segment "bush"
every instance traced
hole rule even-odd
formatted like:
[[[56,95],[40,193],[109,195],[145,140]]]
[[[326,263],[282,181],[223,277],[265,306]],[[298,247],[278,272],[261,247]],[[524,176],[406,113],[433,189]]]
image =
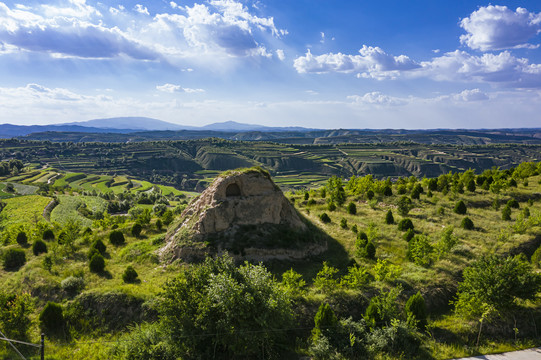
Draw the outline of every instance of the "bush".
[[[334,202],[332,201],[329,202],[327,207],[329,211],[332,211],[336,210],[336,206]]]
[[[404,240],[408,242],[414,237],[415,233],[413,229],[409,229],[404,233],[403,238]]]
[[[472,220],[468,217],[466,217],[462,220],[461,224],[461,228],[465,229],[466,230],[473,230],[474,228],[474,224]]]
[[[410,198],[404,195],[398,201],[397,205],[399,214],[403,216],[406,216],[409,212],[412,206],[412,202]]]
[[[125,270],[122,276],[123,281],[126,283],[133,283],[137,281],[138,275],[138,274],[134,268],[130,265]]]
[[[123,233],[119,230],[115,230],[111,232],[109,236],[109,240],[112,245],[117,246],[123,245],[125,243],[125,239]]]
[[[49,229],[47,229],[43,232],[42,237],[42,239],[47,241],[51,241],[55,239],[55,236],[53,230]]]
[[[318,311],[315,316],[314,319],[315,326],[312,330],[312,338],[317,339],[321,336],[327,333],[331,333],[336,330],[335,328],[338,324],[338,319],[335,314],[331,307],[326,303],[322,303],[319,307]]]
[[[425,330],[427,325],[427,317],[426,306],[425,301],[420,292],[415,293],[417,294],[411,296],[407,301],[404,309],[408,322],[412,323],[414,319],[417,327],[421,330]]]
[[[391,186],[387,185],[383,188],[382,193],[385,196],[391,196],[393,195]]]
[[[104,257],[100,254],[94,254],[91,259],[89,265],[89,267],[90,271],[96,273],[100,273],[104,271],[105,267],[105,261]]]
[[[517,200],[515,199],[511,199],[507,202],[507,206],[509,206],[511,208],[517,208],[517,209],[519,208],[519,204]]]
[[[472,179],[470,179],[467,184],[466,187],[469,192],[475,192],[476,190],[476,185],[474,180]]]
[[[385,223],[391,225],[389,224],[394,224],[394,217],[391,210],[387,210],[389,211],[386,213]]]
[[[352,202],[350,202],[347,206],[347,212],[350,214],[355,215],[357,212],[356,204]]]
[[[342,218],[340,222],[340,226],[342,229],[346,229],[348,228],[347,219],[343,218]]]
[[[331,221],[330,217],[325,213],[322,213],[319,217],[322,222],[325,223],[330,223]]]
[[[502,210],[502,220],[509,221],[511,220],[511,209],[507,204]]]
[[[157,219],[156,222],[156,227],[158,231],[161,231],[163,227],[163,223],[162,223],[161,219]]]
[[[376,249],[374,243],[370,240],[369,240],[366,245],[365,250],[365,257],[372,260],[375,259]]]
[[[47,253],[48,250],[47,247],[46,243],[42,240],[39,239],[33,242],[32,249],[34,255],[37,256],[42,253]]]
[[[26,256],[24,250],[11,248],[6,250],[3,257],[3,268],[6,270],[17,270],[21,267],[26,263]]]
[[[92,243],[91,248],[96,249],[101,255],[105,255],[106,251],[106,246],[101,239],[97,239]]]
[[[406,231],[410,229],[414,230],[414,226],[410,218],[405,218],[401,220],[400,221],[398,224],[398,229],[401,231]]]
[[[413,199],[417,199],[417,201],[420,197],[420,194],[424,192],[424,191],[421,185],[420,184],[416,184],[411,193],[411,198]]]
[[[375,195],[373,190],[369,190],[366,192],[366,196],[368,200],[372,200],[374,196]]]
[[[61,337],[66,334],[64,334],[64,323],[63,310],[61,305],[53,302],[48,302],[40,314],[39,317],[40,328],[42,332],[46,334],[50,337]]]
[[[26,246],[28,243],[28,238],[25,232],[23,231],[22,231],[17,234],[16,241],[20,246]]]
[[[136,223],[132,226],[131,230],[131,234],[135,237],[137,238],[141,235],[142,229],[142,225],[138,223]]]
[[[467,210],[467,208],[464,202],[465,201],[460,200],[455,206],[454,208],[454,212],[457,214],[462,215],[466,214]]]
[[[71,296],[73,296],[80,292],[84,287],[85,286],[84,279],[80,277],[70,276],[61,281],[61,288],[67,293]]]

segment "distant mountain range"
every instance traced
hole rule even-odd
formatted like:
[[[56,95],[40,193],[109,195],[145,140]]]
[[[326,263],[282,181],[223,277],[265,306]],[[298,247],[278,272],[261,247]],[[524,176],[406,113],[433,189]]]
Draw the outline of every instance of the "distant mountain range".
[[[269,132],[294,131],[299,132],[314,130],[300,127],[272,127],[250,124],[246,124],[230,121],[215,123],[200,127],[181,125],[171,123],[151,118],[143,117],[115,117],[117,118],[97,119],[79,122],[45,125],[32,125],[28,126],[7,124],[0,124],[0,138],[7,138],[23,136],[39,132],[69,132],[92,133],[130,133],[144,131],[177,131],[182,130],[205,131],[236,132],[248,132],[252,131]]]

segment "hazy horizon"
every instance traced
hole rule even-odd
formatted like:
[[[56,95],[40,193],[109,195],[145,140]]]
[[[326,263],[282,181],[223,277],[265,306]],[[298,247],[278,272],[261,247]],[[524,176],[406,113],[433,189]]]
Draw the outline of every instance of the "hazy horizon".
[[[153,118],[179,125],[199,126],[228,121],[265,126],[331,129],[486,129],[539,127],[541,108],[541,51],[539,47],[541,27],[541,2],[523,0],[519,9],[513,1],[464,1],[437,3],[432,1],[334,2],[300,0],[292,2],[237,0],[134,2],[79,0],[56,0],[52,1],[0,2],[0,122],[21,125],[70,123],[105,118],[135,116]]]

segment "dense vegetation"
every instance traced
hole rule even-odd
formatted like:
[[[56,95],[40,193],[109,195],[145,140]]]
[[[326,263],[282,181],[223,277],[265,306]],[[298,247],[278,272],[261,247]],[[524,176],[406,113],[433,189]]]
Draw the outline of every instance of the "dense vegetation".
[[[0,178],[0,184],[14,184],[0,204],[0,331],[17,340],[37,342],[41,331],[47,332],[47,355],[59,359],[115,358],[119,359],[236,358],[296,358],[305,354],[317,359],[340,358],[446,358],[540,345],[536,328],[541,322],[540,282],[541,252],[541,163],[527,162],[510,169],[489,169],[477,174],[473,170],[446,173],[432,178],[403,177],[379,180],[368,176],[328,176],[323,186],[285,193],[301,214],[330,236],[327,253],[299,262],[274,261],[263,264],[236,263],[227,255],[198,264],[161,263],[156,251],[163,246],[168,225],[186,208],[191,193],[125,176],[67,172],[51,168],[32,168],[29,164]],[[0,357],[12,356],[10,347],[0,343]],[[32,348],[21,348],[30,358],[38,356]]]

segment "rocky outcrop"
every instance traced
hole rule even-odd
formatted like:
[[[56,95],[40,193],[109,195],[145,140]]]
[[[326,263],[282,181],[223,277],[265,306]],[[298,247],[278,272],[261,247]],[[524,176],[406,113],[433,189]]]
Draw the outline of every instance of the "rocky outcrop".
[[[198,260],[206,256],[227,251],[247,260],[296,259],[318,254],[326,249],[326,242],[313,234],[312,228],[301,217],[272,180],[267,172],[258,168],[252,168],[226,172],[220,176],[183,212],[178,220],[170,229],[166,238],[167,245],[161,250],[162,257],[167,259],[182,258],[188,260]]]

